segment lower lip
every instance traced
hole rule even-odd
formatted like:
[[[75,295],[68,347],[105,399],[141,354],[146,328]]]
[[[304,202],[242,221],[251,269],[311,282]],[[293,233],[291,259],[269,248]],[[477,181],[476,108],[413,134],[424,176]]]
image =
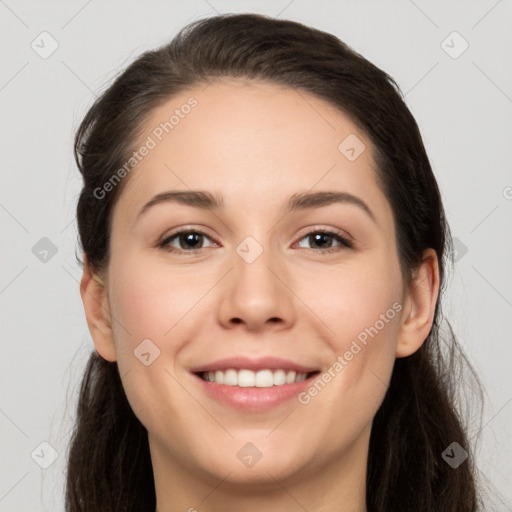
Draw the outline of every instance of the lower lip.
[[[199,380],[207,394],[219,402],[244,411],[257,412],[266,411],[276,407],[292,399],[297,399],[297,396],[312,384],[317,375],[315,374],[303,381],[294,383],[262,388],[258,387],[242,387],[225,385],[203,380],[200,376],[193,374],[194,377]]]

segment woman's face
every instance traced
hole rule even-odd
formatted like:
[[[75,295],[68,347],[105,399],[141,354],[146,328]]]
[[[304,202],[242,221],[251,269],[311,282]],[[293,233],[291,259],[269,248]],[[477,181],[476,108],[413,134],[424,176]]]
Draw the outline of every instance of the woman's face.
[[[229,80],[191,89],[176,96],[152,112],[136,147],[139,163],[124,179],[128,180],[113,213],[111,229],[111,257],[105,279],[113,336],[95,344],[102,357],[118,362],[124,388],[134,412],[148,430],[154,467],[211,479],[258,483],[305,477],[319,471],[343,470],[366,459],[372,420],[385,395],[400,341],[403,318],[408,310],[395,243],[395,229],[391,207],[378,184],[369,140],[348,118],[330,104],[310,94],[271,84]],[[203,380],[205,370],[213,371],[214,383]]]

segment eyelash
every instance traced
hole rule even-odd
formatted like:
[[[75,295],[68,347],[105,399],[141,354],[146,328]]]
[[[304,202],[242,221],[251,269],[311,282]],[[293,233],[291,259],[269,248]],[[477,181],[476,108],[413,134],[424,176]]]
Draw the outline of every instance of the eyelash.
[[[171,253],[192,254],[197,254],[207,248],[193,249],[191,250],[177,249],[168,245],[172,240],[183,234],[188,234],[192,233],[201,235],[210,238],[210,237],[200,230],[189,230],[182,230],[174,233],[162,240],[158,245],[159,248]],[[341,236],[338,232],[330,230],[320,230],[316,229],[307,233],[299,240],[299,242],[304,239],[315,234],[324,234],[332,237],[347,249],[353,249],[353,243],[345,237]],[[316,252],[325,253],[333,253],[338,252],[342,249],[339,247],[333,247],[335,248],[323,249],[308,249]]]

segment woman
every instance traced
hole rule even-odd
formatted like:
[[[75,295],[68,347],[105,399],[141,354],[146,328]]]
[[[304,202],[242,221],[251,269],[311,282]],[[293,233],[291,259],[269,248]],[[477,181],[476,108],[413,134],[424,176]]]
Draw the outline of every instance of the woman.
[[[298,23],[251,14],[215,16],[186,26],[170,44],[141,56],[123,72],[89,110],[76,135],[75,156],[85,182],[76,209],[83,255],[82,300],[96,350],[90,357],[81,388],[76,426],[69,453],[66,498],[68,511],[282,510],[393,511],[476,511],[479,504],[472,453],[455,404],[453,364],[464,360],[452,335],[448,354],[442,354],[439,330],[442,321],[441,298],[452,243],[440,196],[417,125],[391,78],[333,36]]]

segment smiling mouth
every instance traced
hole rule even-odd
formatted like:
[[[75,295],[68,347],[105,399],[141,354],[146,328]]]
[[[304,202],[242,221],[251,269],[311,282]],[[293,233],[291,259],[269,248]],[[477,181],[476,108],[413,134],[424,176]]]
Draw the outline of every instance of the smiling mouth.
[[[266,388],[302,382],[319,374],[319,371],[307,372],[297,372],[293,370],[275,369],[277,370],[265,369],[254,371],[247,369],[236,369],[232,368],[227,370],[205,371],[197,372],[196,375],[200,377],[204,381],[222,385],[250,388]]]

